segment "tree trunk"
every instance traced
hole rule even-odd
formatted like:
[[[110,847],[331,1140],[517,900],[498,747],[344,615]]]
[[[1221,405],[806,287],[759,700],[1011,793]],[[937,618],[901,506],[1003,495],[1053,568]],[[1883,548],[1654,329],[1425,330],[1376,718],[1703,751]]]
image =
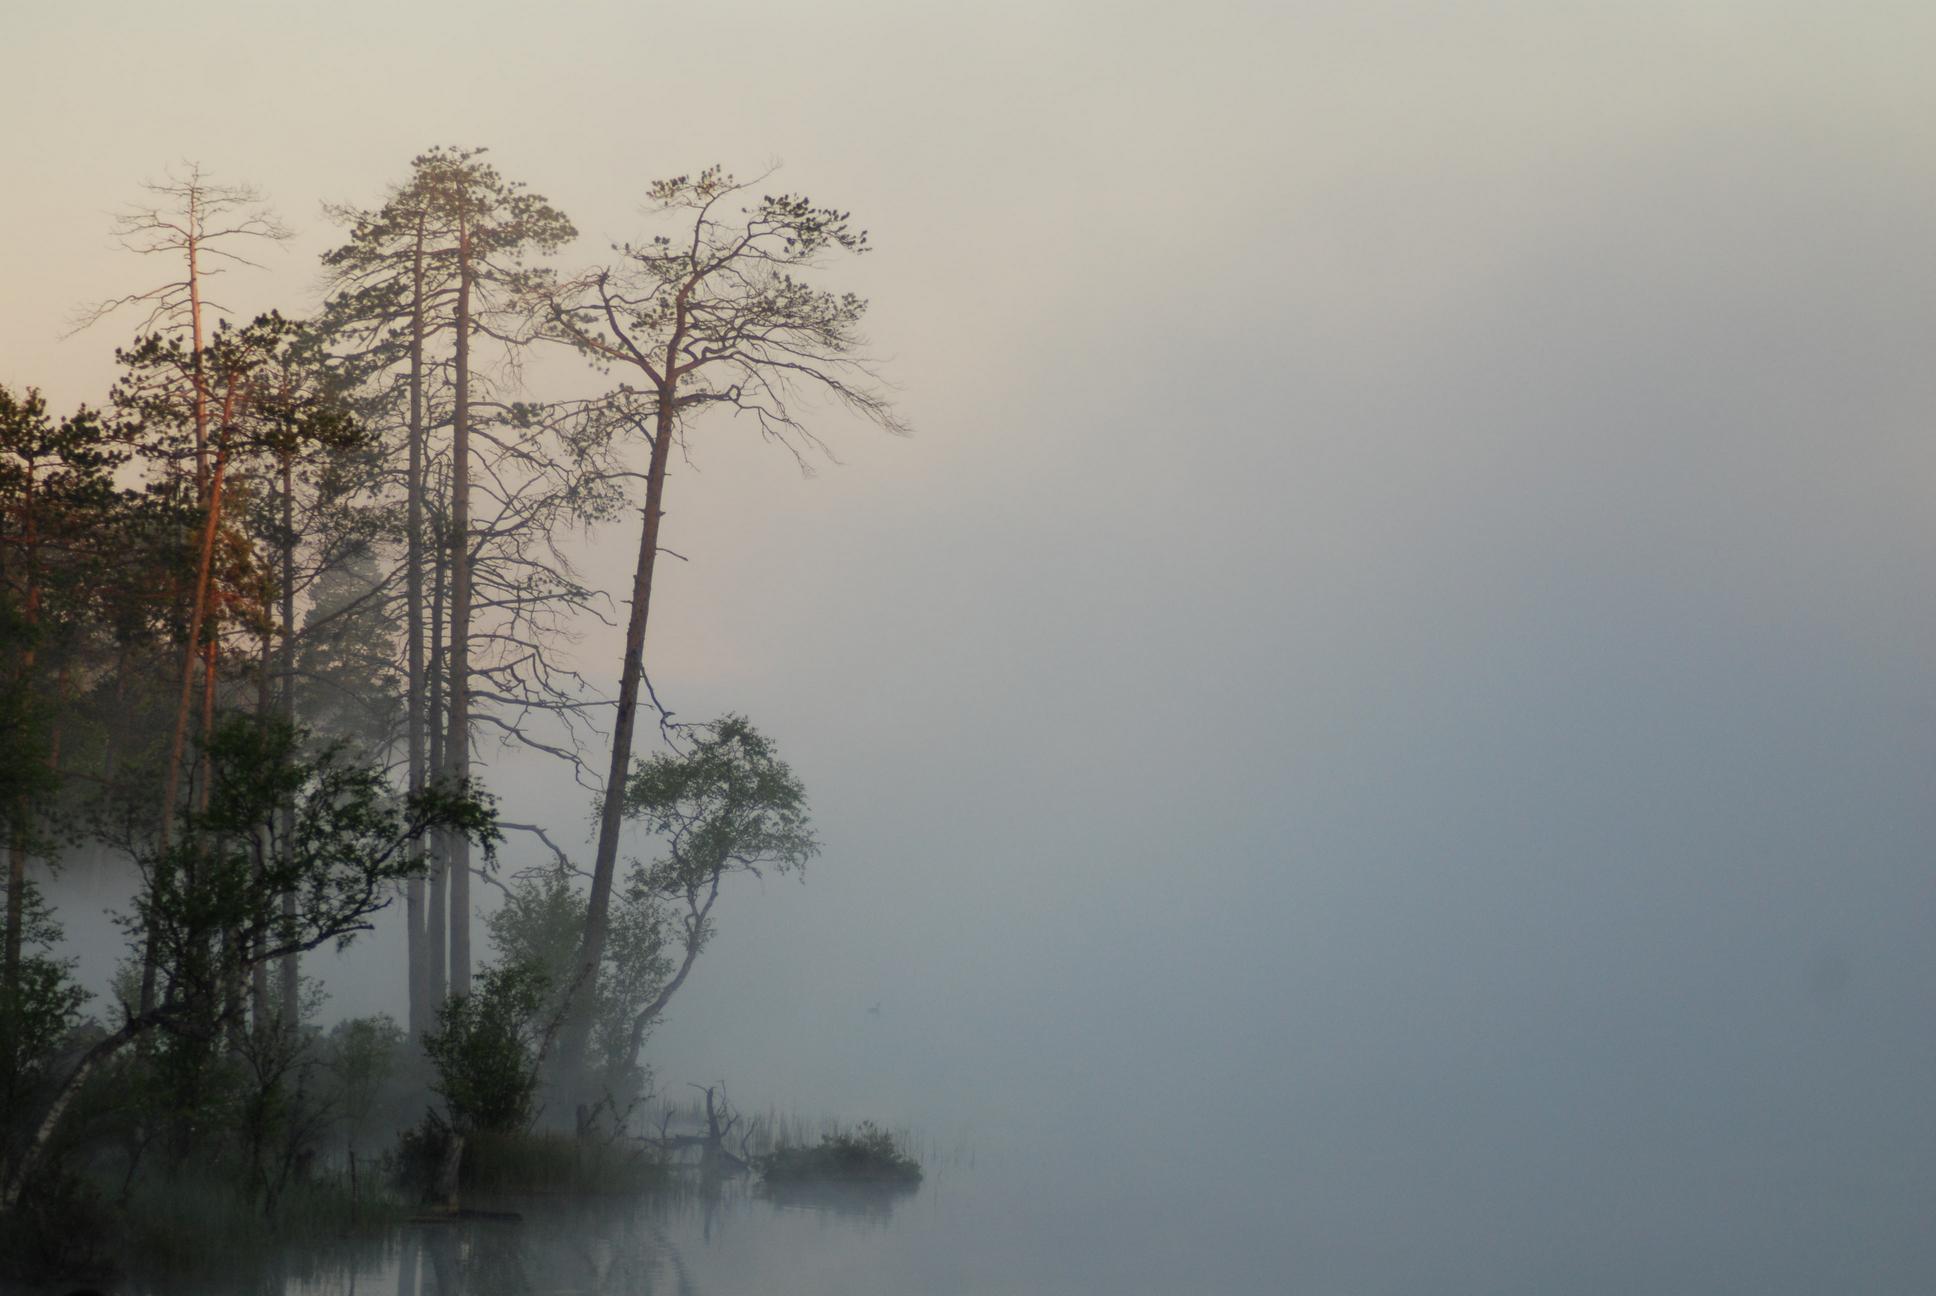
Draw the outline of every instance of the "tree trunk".
[[[191,183],[188,195],[185,247],[188,265],[188,286],[190,306],[197,495],[198,501],[206,504],[210,487],[207,428],[207,388],[204,353],[204,336],[202,304],[199,288],[198,252],[201,233],[200,189]]]
[[[210,793],[210,758],[205,745],[213,731],[218,678],[219,642],[220,627],[211,621],[209,632],[202,656],[202,699],[200,717],[200,732],[204,745],[197,758],[195,781],[191,784],[193,801],[197,811],[206,810]]]
[[[13,828],[8,851],[8,875],[6,891],[6,921],[4,959],[4,977],[0,985],[10,992],[18,983],[24,928],[25,879],[27,848],[25,822],[29,810],[24,798],[16,811],[18,819]]]
[[[643,655],[662,511],[663,492],[673,431],[674,389],[662,384],[648,472],[640,541],[627,626],[611,752],[603,798],[584,936],[572,987],[573,1002],[561,1052],[561,1071],[570,1086],[582,1086],[594,1008],[592,996],[609,926],[609,907],[623,815],[624,789],[631,762],[639,697],[643,678]]]
[[[702,906],[692,911],[691,923],[686,932],[684,953],[678,970],[647,1006],[636,1015],[628,1039],[627,1060],[635,1059],[643,1045],[645,1032],[685,981],[698,956],[703,941],[707,918],[718,893],[718,880],[715,876],[708,898]]]
[[[266,617],[260,644],[257,678],[257,711],[259,723],[266,726],[275,714],[271,678],[273,627],[267,625]],[[250,970],[251,994],[251,1021],[258,1038],[272,1028],[267,966],[257,961]],[[252,852],[257,896],[262,895],[262,878],[275,844],[273,836],[265,826],[255,832]],[[254,922],[265,926],[270,920],[266,911],[258,910]]]
[[[448,835],[440,830],[431,837],[432,857],[429,877],[425,935],[427,1015],[426,1028],[435,1024],[437,1011],[447,995],[447,921],[448,903],[445,864],[448,853]],[[444,616],[446,582],[445,551],[441,527],[434,550],[431,620],[430,624],[431,644],[427,714],[429,734],[428,767],[441,773],[443,765],[444,730],[443,726],[445,665]]]
[[[473,272],[471,235],[467,225],[459,233],[459,281],[456,315],[452,460],[451,541],[451,605],[448,680],[449,714],[444,756],[444,774],[453,784],[469,777],[469,623],[472,601],[469,522],[470,463],[469,424],[469,353]],[[468,837],[450,833],[446,861],[449,909],[449,990],[452,995],[467,995],[471,990]]]
[[[295,534],[293,491],[293,454],[283,453],[281,465],[281,562],[280,617],[282,626],[280,707],[284,723],[293,728],[296,720],[295,697],[296,674],[294,632],[295,600],[294,586]],[[279,961],[279,1012],[283,1028],[293,1030],[300,1025],[300,956],[292,952]],[[281,807],[281,833],[284,850],[292,850],[295,825],[295,808],[292,800]],[[286,924],[292,924],[296,914],[296,896],[286,891],[280,898],[280,909]]]
[[[446,1211],[455,1213],[460,1207],[460,1171],[465,1138],[461,1132],[453,1129],[448,1132],[448,1142],[437,1170],[431,1193],[432,1201]]]
[[[207,608],[215,542],[219,528],[227,463],[226,442],[217,446],[204,512],[204,527],[199,549],[197,576],[191,602],[191,612],[184,649],[181,680],[172,735],[166,761],[157,845],[164,852],[169,844],[180,791],[180,772],[195,682],[196,667]],[[145,942],[139,1008],[144,1013],[153,1010],[156,972],[156,952],[151,939]]]
[[[419,213],[413,256],[411,344],[409,359],[409,401],[406,491],[407,783],[410,793],[421,793],[426,783],[424,668],[423,513],[424,442],[423,399],[423,371],[425,316],[424,214]],[[418,1041],[431,1023],[425,941],[425,881],[415,874],[405,883],[409,1038]],[[426,855],[421,839],[410,846],[420,867]]]
[[[4,962],[0,966],[0,986],[11,993],[18,984],[24,932],[25,872],[29,848],[29,826],[33,813],[29,798],[23,794],[15,802],[9,839],[4,948]],[[26,560],[26,592],[23,600],[24,618],[30,629],[37,627],[41,593],[39,580],[37,515],[33,461],[28,462],[23,493],[22,528]],[[21,655],[20,676],[22,684],[29,688],[37,657],[37,645],[31,637]]]

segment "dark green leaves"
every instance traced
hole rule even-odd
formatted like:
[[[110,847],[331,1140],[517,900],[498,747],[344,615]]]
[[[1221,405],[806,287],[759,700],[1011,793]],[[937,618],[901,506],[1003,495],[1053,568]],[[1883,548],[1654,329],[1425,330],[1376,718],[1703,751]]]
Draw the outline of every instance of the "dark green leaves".
[[[729,715],[698,730],[699,738],[687,755],[661,755],[637,763],[625,790],[625,812],[664,838],[671,856],[656,874],[665,888],[683,890],[710,884],[724,871],[737,867],[755,873],[768,866],[782,872],[803,867],[820,849],[811,829],[804,787],[777,755],[771,742],[742,716]]]

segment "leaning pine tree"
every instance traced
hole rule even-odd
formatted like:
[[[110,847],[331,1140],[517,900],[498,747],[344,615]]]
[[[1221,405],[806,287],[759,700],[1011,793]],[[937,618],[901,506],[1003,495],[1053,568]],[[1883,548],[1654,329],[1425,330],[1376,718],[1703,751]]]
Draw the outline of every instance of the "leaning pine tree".
[[[755,419],[762,433],[802,457],[822,444],[796,413],[792,400],[805,391],[830,397],[890,432],[905,432],[858,352],[865,302],[853,294],[819,290],[796,276],[814,269],[828,253],[867,251],[867,234],[851,227],[849,214],[793,196],[761,195],[714,168],[652,184],[651,207],[674,231],[620,249],[621,260],[550,288],[544,301],[550,334],[627,377],[603,402],[613,420],[646,436],[649,447],[642,521],[583,941],[567,993],[573,1002],[560,1043],[559,1072],[581,1095],[592,1019],[589,985],[603,958],[644,667],[644,647],[670,451],[695,415],[720,406]]]

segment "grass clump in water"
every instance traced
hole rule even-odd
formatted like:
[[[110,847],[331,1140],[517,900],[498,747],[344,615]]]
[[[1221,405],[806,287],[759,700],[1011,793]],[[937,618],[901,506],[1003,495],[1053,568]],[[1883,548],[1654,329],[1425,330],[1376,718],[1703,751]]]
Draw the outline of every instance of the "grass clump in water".
[[[867,1120],[851,1131],[828,1134],[814,1147],[781,1145],[758,1160],[759,1169],[769,1184],[795,1184],[819,1182],[909,1184],[921,1181],[922,1167],[904,1151],[892,1134]]]

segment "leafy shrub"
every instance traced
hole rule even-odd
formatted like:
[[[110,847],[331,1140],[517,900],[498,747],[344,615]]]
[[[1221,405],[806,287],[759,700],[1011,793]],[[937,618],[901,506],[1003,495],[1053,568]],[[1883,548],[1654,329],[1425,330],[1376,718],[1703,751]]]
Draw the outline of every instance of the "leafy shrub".
[[[666,951],[665,913],[658,896],[635,881],[613,893],[601,966],[591,987],[592,1029],[587,1095],[603,1095],[610,1105],[621,1107],[647,1088],[646,1072],[638,1065],[634,1020],[656,995],[672,970]],[[561,992],[576,980],[588,901],[565,872],[555,869],[511,881],[503,906],[485,920],[492,944],[502,963],[535,966],[547,976],[551,989]]]
[[[435,1111],[428,1111],[420,1123],[400,1131],[395,1149],[384,1157],[385,1175],[408,1194],[420,1197],[430,1192],[448,1152],[453,1130]]]
[[[782,1146],[757,1161],[762,1174],[769,1183],[797,1183],[811,1181],[914,1183],[923,1177],[919,1164],[900,1148],[893,1135],[868,1120],[852,1131],[825,1136],[817,1147]]]
[[[535,967],[524,963],[481,970],[472,994],[452,996],[439,1008],[437,1028],[425,1034],[423,1045],[438,1075],[433,1088],[445,1100],[451,1125],[461,1133],[522,1131],[529,1126],[536,1113],[542,1028],[538,1018],[547,1000],[547,978]]]

